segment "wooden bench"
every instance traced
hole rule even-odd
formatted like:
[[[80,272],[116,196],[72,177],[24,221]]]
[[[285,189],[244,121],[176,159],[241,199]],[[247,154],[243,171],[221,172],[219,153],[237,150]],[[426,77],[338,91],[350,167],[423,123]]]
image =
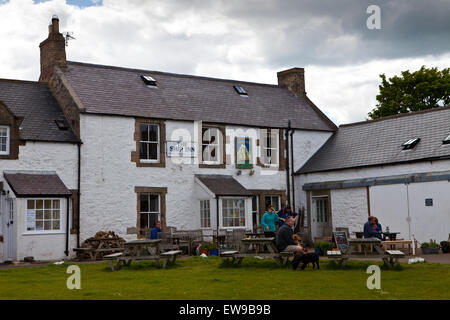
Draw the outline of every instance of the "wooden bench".
[[[163,268],[165,268],[168,262],[170,262],[171,257],[172,259],[172,264],[174,264],[178,255],[182,253],[182,251],[180,250],[172,250],[160,254],[160,256],[164,258],[163,264]]]
[[[402,251],[396,250],[386,250],[386,254],[387,256],[384,261],[387,264],[393,267],[397,265],[398,265],[398,259],[400,258],[404,258],[405,256],[405,255]]]
[[[332,259],[335,264],[340,265],[345,265],[348,258],[339,250],[331,250],[327,251],[327,257],[328,259]]]
[[[103,255],[105,253],[113,253],[124,250],[122,249],[124,248],[105,248],[99,249],[93,248],[87,247],[89,248],[73,248],[73,251],[75,251],[77,255],[78,260],[83,260],[84,254],[89,254],[90,259],[93,260],[97,260],[99,254]]]
[[[413,240],[388,240],[386,241],[382,241],[381,243],[384,249],[386,250],[390,249],[394,250],[398,250],[401,245],[401,250],[405,249],[405,246],[409,247],[407,253],[415,255],[415,252],[417,252],[417,242]]]
[[[223,251],[225,252],[220,252],[219,255],[220,257],[225,258],[227,259],[225,261],[229,262],[229,258],[232,258],[232,262],[236,261],[235,260],[235,255],[239,253],[239,251]]]
[[[122,263],[129,266],[132,261],[155,260],[158,266],[160,265],[159,261],[162,257],[163,263],[162,267],[166,269],[168,262],[175,263],[177,256],[183,251],[179,250],[173,250],[171,251],[165,252],[158,255],[134,256],[126,256],[123,252],[110,254],[102,258],[108,261],[112,271],[119,270]],[[116,265],[113,264],[116,259],[117,261]]]

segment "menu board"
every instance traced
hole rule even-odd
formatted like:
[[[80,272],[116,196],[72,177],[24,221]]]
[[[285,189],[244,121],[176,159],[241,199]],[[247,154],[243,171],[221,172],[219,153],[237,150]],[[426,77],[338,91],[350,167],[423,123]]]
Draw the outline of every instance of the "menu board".
[[[337,248],[341,251],[345,251],[347,250],[349,246],[346,232],[344,231],[335,231],[337,232],[333,232],[334,240]]]

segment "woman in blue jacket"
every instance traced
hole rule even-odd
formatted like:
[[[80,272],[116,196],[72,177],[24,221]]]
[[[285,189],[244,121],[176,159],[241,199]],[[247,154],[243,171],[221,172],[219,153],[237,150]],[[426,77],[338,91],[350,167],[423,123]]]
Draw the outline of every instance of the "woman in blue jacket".
[[[279,217],[274,208],[272,205],[269,205],[266,212],[265,213],[262,218],[261,223],[263,227],[265,237],[275,237],[276,227],[276,223],[278,223],[279,219]]]

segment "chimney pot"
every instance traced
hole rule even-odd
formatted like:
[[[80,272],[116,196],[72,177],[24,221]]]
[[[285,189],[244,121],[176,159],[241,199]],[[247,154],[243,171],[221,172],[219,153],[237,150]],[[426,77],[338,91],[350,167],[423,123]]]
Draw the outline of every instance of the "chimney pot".
[[[301,96],[306,95],[305,85],[304,72],[304,68],[291,68],[277,73],[278,85],[287,87],[292,93],[298,97]]]
[[[47,39],[43,41],[40,45],[40,52],[41,70],[40,81],[48,81],[52,77],[55,65],[62,67],[66,67],[65,37],[59,32],[59,19],[55,14],[52,18],[51,25],[49,25],[49,34]]]

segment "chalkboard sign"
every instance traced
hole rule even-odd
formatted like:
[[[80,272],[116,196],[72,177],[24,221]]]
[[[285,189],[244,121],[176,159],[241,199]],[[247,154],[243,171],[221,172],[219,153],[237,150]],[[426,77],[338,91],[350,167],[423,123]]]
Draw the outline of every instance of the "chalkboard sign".
[[[349,246],[347,237],[347,233],[344,231],[335,231],[337,232],[333,232],[333,237],[337,248],[341,251],[345,251],[347,250]]]

